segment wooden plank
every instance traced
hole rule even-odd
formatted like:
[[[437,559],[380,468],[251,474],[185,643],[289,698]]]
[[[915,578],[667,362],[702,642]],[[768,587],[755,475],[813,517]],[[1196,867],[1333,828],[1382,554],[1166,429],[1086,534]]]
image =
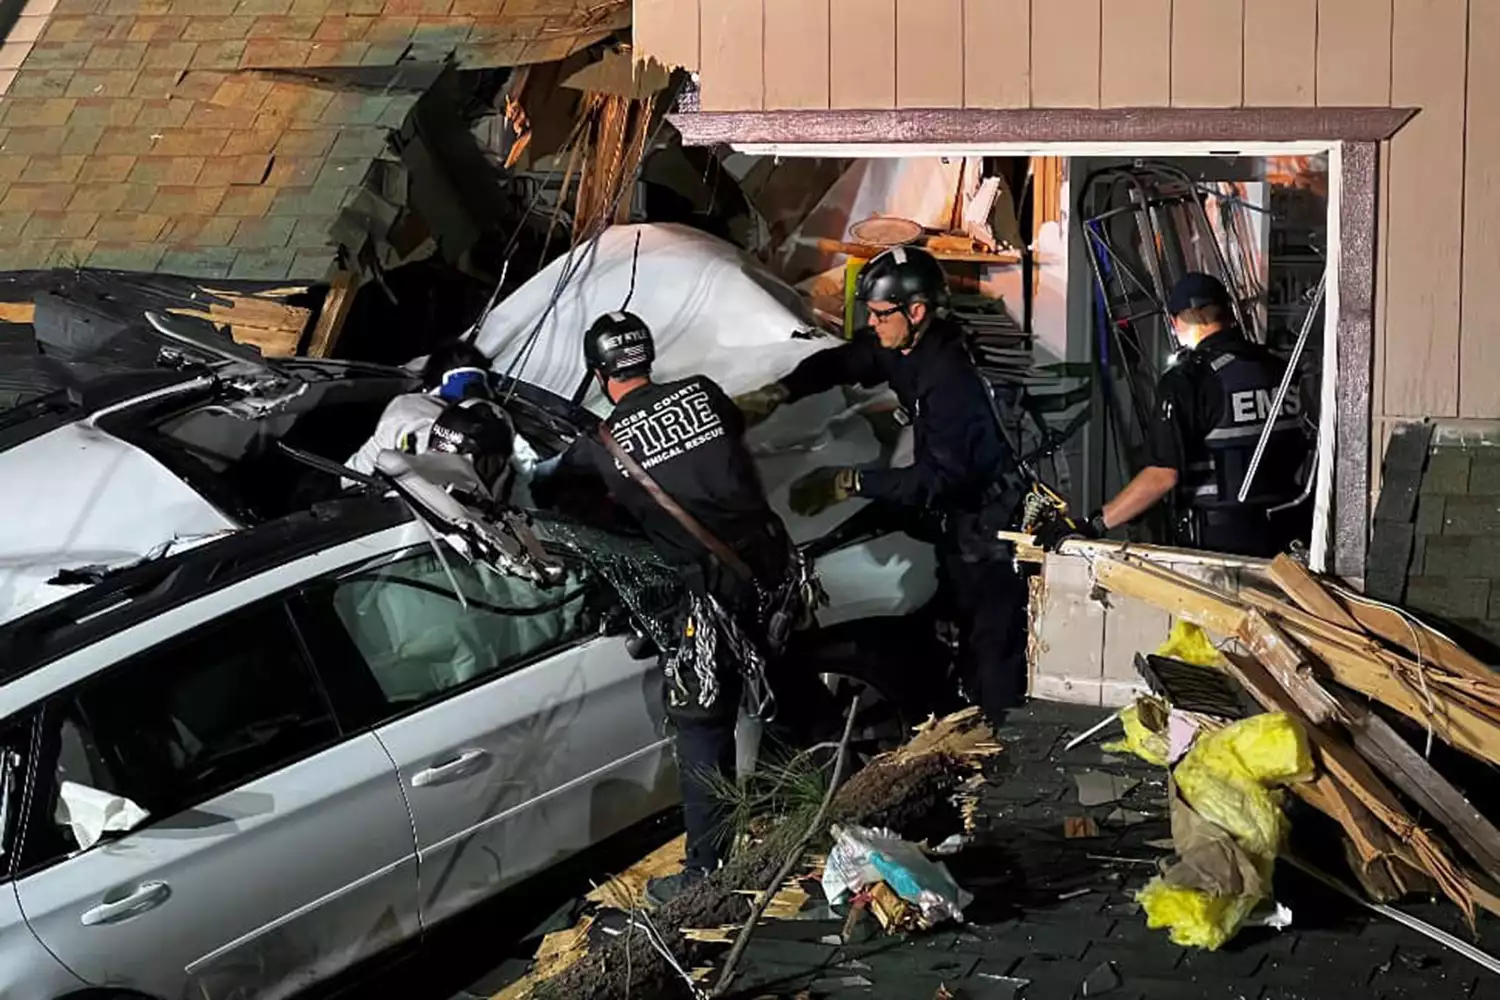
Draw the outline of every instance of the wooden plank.
[[[1285,107],[1314,105],[1316,95],[1318,16],[1318,0],[1250,0],[1244,7],[1244,104],[1248,107]]]
[[[1346,742],[1310,721],[1287,692],[1280,688],[1262,665],[1247,657],[1229,659],[1231,669],[1240,681],[1267,710],[1286,713],[1302,725],[1324,771],[1352,794],[1394,835],[1396,841],[1410,847],[1414,862],[1437,881],[1440,888],[1462,909],[1469,920],[1473,919],[1474,900],[1467,892],[1465,879],[1443,847],[1411,818],[1393,791],[1367,761]]]
[[[1414,621],[1393,610],[1349,597],[1342,597],[1343,607],[1358,621],[1361,628],[1424,662],[1436,665],[1455,674],[1493,683],[1500,681],[1500,677],[1492,668],[1445,637],[1436,633],[1419,621]]]
[[[1339,706],[1317,680],[1307,659],[1290,641],[1282,631],[1259,611],[1251,611],[1242,622],[1236,635],[1297,704],[1302,713],[1315,724],[1321,724],[1339,716]]]
[[[1500,330],[1494,319],[1500,312],[1500,110],[1494,102],[1500,93],[1500,60],[1494,56],[1500,45],[1500,3],[1484,2],[1470,4],[1467,132],[1464,213],[1462,305],[1460,335],[1460,416],[1500,418],[1500,380],[1494,376],[1500,369]]]
[[[1491,876],[1500,876],[1500,831],[1482,814],[1441,774],[1382,718],[1343,698],[1345,712],[1356,749],[1395,786],[1432,817],[1440,821],[1455,841]]]
[[[1331,107],[1388,106],[1391,102],[1392,0],[1318,0],[1318,42],[1316,66],[1316,96],[1319,106]]]
[[[827,109],[830,105],[830,72],[829,68],[830,18],[829,0],[765,0],[765,109],[773,110]]]
[[[896,107],[896,0],[830,0],[831,33],[829,63],[830,73],[830,106],[834,109],[887,109]]]
[[[700,106],[703,111],[758,111],[764,108],[764,21],[762,0],[716,0],[700,8],[701,55]]]
[[[957,108],[963,106],[965,45],[964,0],[897,0],[896,13],[897,34],[896,103],[899,108]]]
[[[1172,0],[1109,0],[1102,7],[1102,34],[1105,41],[1101,55],[1101,107],[1165,107],[1171,104],[1172,32]]]
[[[1171,37],[1172,45],[1171,102],[1173,107],[1239,107],[1243,102],[1244,0],[1174,0]]]
[[[653,57],[667,66],[698,70],[700,66],[700,19],[699,0],[635,0],[633,7],[632,42],[634,55],[639,59]]]
[[[1358,633],[1362,630],[1359,624],[1337,600],[1323,588],[1322,584],[1304,567],[1283,553],[1273,559],[1269,571],[1270,578],[1303,610],[1339,627]]]
[[[1027,108],[1031,101],[1031,39],[1030,0],[964,0],[964,106],[978,108]]]
[[[1031,10],[1032,107],[1040,108],[1097,108],[1100,100],[1101,0],[1033,0]]]
[[[34,321],[35,307],[34,302],[16,302],[12,303],[0,303],[0,322],[14,324],[29,324]]]
[[[1458,414],[1458,386],[1461,259],[1463,236],[1464,149],[1467,57],[1467,3],[1463,0],[1395,0],[1393,30],[1392,103],[1421,107],[1421,112],[1390,142],[1390,222],[1382,241],[1387,245],[1389,272],[1400,279],[1389,289],[1386,308],[1385,413],[1393,415],[1440,417]]]
[[[332,280],[317,323],[310,338],[307,352],[310,357],[319,358],[330,357],[335,349],[344,324],[356,298],[358,289],[357,275],[348,271],[341,271]]]

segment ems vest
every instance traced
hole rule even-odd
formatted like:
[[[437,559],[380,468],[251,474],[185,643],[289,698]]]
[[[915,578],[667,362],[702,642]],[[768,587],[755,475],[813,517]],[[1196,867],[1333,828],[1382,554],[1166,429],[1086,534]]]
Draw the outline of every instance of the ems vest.
[[[1307,455],[1308,443],[1301,426],[1301,398],[1294,380],[1278,415],[1250,491],[1243,504],[1237,499],[1284,373],[1284,364],[1258,345],[1241,342],[1207,355],[1194,354],[1192,375],[1199,401],[1216,392],[1221,398],[1220,415],[1200,443],[1188,442],[1188,466],[1182,487],[1188,504],[1204,510],[1265,509],[1292,501],[1302,493],[1296,479]]]

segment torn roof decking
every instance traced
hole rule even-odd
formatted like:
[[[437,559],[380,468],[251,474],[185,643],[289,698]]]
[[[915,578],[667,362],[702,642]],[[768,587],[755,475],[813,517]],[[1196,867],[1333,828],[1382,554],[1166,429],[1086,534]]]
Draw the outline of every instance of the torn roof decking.
[[[562,58],[629,24],[629,0],[600,3],[554,0],[58,0],[37,40],[32,44],[0,104],[0,270],[81,266],[259,280],[320,280],[327,275],[341,231],[334,223],[359,196],[373,161],[387,154],[389,133],[401,124],[421,91],[401,70],[443,66],[450,58],[461,67],[507,66]]]

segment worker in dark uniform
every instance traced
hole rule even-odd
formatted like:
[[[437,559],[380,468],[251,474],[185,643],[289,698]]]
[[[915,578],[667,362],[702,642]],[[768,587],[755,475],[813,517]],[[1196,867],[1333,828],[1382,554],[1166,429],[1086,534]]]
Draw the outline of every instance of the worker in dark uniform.
[[[1173,332],[1184,351],[1158,381],[1156,414],[1148,431],[1149,464],[1108,503],[1084,522],[1060,517],[1038,531],[1038,542],[1050,550],[1067,537],[1097,537],[1136,518],[1173,493],[1184,516],[1178,542],[1209,550],[1265,558],[1284,551],[1294,539],[1308,537],[1308,513],[1299,507],[1284,511],[1275,509],[1293,503],[1302,492],[1297,479],[1309,455],[1309,440],[1302,427],[1302,396],[1293,384],[1275,421],[1265,452],[1244,501],[1238,498],[1287,365],[1261,345],[1248,341],[1237,324],[1229,292],[1217,277],[1191,272],[1176,285],[1167,303]]]
[[[988,717],[997,722],[1025,697],[1026,589],[1014,568],[1012,547],[996,540],[996,532],[1011,526],[1021,495],[1015,457],[1001,433],[989,389],[973,363],[962,330],[943,315],[948,299],[947,279],[937,261],[923,250],[898,246],[875,257],[863,269],[855,292],[868,311],[871,333],[861,332],[847,344],[808,357],[787,377],[735,399],[751,422],[766,419],[778,406],[842,385],[891,385],[914,429],[914,464],[905,468],[823,468],[812,471],[791,486],[791,509],[808,517],[853,496],[922,509],[942,515],[943,529],[939,547],[941,581],[952,598],[962,636],[960,669]]]
[[[614,406],[598,437],[584,435],[563,458],[562,467],[590,464],[605,481],[614,500],[633,515],[661,555],[680,570],[687,592],[675,626],[676,645],[662,652],[668,717],[675,727],[687,841],[685,869],[680,875],[651,880],[646,895],[658,905],[700,880],[718,865],[726,845],[728,805],[723,799],[723,784],[734,782],[736,721],[743,696],[752,712],[769,713],[768,669],[782,652],[791,626],[807,616],[813,581],[779,517],[770,509],[755,465],[743,441],[744,423],[740,412],[715,381],[700,375],[669,383],[651,381],[654,346],[647,324],[631,313],[607,313],[593,324],[585,338],[585,362]],[[728,553],[720,556],[651,493],[652,483]],[[653,482],[645,485],[610,448],[609,439]]]

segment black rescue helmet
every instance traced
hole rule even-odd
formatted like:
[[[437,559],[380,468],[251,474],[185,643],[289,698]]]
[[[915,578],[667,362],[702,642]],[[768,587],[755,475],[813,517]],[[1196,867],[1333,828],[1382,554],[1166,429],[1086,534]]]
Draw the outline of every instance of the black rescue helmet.
[[[1214,307],[1229,310],[1232,306],[1231,296],[1223,282],[1211,275],[1200,272],[1189,272],[1182,277],[1172,289],[1167,305],[1169,314],[1175,317],[1188,310]]]
[[[511,418],[501,406],[490,400],[482,398],[469,398],[450,403],[435,420],[429,432],[429,451],[475,456],[482,455],[493,456],[507,462],[513,453],[515,432]]]
[[[883,252],[868,262],[860,272],[856,289],[857,298],[862,302],[888,301],[904,307],[921,300],[934,309],[946,308],[949,300],[946,276],[937,260],[929,252],[914,247],[896,246]]]
[[[649,328],[641,318],[632,313],[620,311],[603,315],[592,324],[585,337],[584,350],[586,365],[590,371],[611,379],[632,378],[649,374],[655,358],[654,340]]]
[[[484,398],[467,398],[449,403],[430,428],[428,446],[430,451],[468,456],[477,474],[492,494],[498,496],[514,450],[515,430],[511,418],[499,404]]]

